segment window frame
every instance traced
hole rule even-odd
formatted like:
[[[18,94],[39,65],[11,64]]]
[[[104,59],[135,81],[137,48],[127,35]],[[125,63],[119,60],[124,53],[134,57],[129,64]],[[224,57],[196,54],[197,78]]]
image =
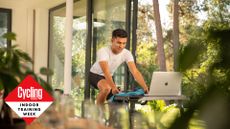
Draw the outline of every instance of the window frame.
[[[7,15],[7,32],[11,32],[12,30],[12,9],[2,8],[0,8],[0,12],[2,13],[6,13]],[[9,40],[8,39],[6,43],[8,48],[9,47],[11,46],[11,41]]]

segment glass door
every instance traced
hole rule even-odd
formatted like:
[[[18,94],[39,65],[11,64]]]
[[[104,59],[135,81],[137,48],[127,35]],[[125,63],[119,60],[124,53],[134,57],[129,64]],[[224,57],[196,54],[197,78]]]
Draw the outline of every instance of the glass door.
[[[74,101],[78,104],[74,107],[76,107],[76,115],[80,116],[81,112],[81,102],[84,98],[84,94],[85,72],[85,63],[86,55],[85,57],[86,46],[87,28],[86,13],[86,0],[82,0],[80,1],[76,1],[73,6],[73,29],[72,52],[72,71],[71,92],[71,96],[77,101]],[[65,4],[58,6],[50,10],[50,26],[49,49],[49,68],[50,68],[54,71],[54,75],[50,78],[49,79],[54,89],[64,89],[64,64],[65,50],[64,46],[65,26],[65,20],[66,8]]]
[[[93,45],[94,49],[93,54],[93,62],[95,62],[96,58],[96,51],[102,47],[108,46],[111,44],[112,32],[115,29],[119,28],[126,29],[126,0],[112,0],[114,1],[108,0],[94,0],[93,3]],[[122,89],[125,84],[124,85],[124,80],[125,74],[124,65],[123,65],[118,68],[118,69],[114,74],[114,78],[116,85],[121,87]]]

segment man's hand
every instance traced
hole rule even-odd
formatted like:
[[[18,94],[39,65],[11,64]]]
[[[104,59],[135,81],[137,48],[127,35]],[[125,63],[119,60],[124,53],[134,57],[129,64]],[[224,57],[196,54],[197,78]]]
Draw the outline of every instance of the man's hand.
[[[134,78],[143,89],[146,94],[150,91],[149,90],[146,84],[142,75],[138,69],[137,69],[135,64],[134,61],[130,61],[129,63],[128,61],[128,66],[130,71],[132,74]]]
[[[146,94],[149,93],[149,88],[148,87],[144,87],[143,89]]]
[[[112,94],[114,95],[118,93],[119,93],[120,90],[116,87],[114,88],[112,88]]]

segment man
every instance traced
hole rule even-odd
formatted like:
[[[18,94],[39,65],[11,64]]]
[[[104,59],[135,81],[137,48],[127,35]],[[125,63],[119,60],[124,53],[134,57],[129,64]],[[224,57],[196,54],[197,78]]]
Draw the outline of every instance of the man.
[[[148,88],[144,80],[142,75],[136,67],[133,56],[132,56],[131,52],[126,49],[125,48],[127,40],[127,33],[125,30],[121,29],[117,29],[112,32],[111,46],[110,44],[110,46],[99,49],[97,53],[97,60],[93,65],[90,70],[89,78],[91,85],[95,87],[97,89],[99,89],[99,93],[97,96],[96,100],[98,105],[103,104],[106,100],[106,99],[110,92],[112,92],[112,94],[116,94],[119,93],[119,90],[114,82],[112,78],[113,74],[115,71],[119,66],[121,64],[125,61],[129,68],[129,69],[132,74],[134,78],[147,94]]]

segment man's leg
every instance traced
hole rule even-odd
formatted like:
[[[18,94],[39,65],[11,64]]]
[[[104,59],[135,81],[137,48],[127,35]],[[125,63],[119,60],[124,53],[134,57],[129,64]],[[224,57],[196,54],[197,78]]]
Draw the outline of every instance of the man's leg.
[[[111,88],[110,86],[105,79],[103,79],[99,81],[97,85],[99,89],[99,94],[97,96],[96,100],[98,105],[104,104],[104,102],[105,102],[107,97],[110,92]]]

